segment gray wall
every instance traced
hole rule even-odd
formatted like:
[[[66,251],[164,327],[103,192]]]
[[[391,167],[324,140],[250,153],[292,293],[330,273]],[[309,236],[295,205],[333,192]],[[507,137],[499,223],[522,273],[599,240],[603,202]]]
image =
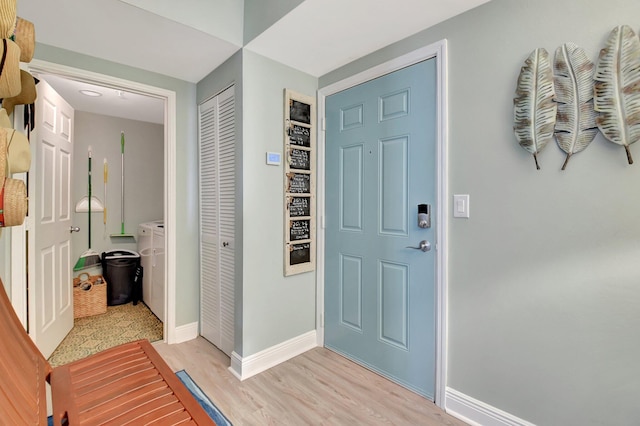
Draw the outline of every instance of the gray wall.
[[[532,157],[518,145],[513,133],[513,98],[520,67],[533,48],[544,47],[552,53],[563,43],[571,41],[583,47],[594,62],[613,26],[629,23],[638,32],[639,1],[613,0],[605,3],[592,0],[548,0],[522,1],[495,0],[320,78],[320,88],[395,56],[442,39],[448,39],[449,93],[449,203],[455,193],[470,193],[471,219],[449,219],[448,387],[539,425],[636,424],[640,415],[640,369],[637,364],[640,357],[640,261],[640,197],[635,195],[640,177],[640,165],[627,165],[624,149],[598,136],[587,150],[572,157],[566,171],[559,171],[565,156],[553,142],[540,156],[542,170],[536,171]],[[640,146],[631,146],[632,153],[640,162]]]
[[[136,238],[111,238],[109,234],[121,234],[121,163],[120,132],[125,131],[125,233],[136,235],[138,223],[164,218],[164,126],[159,124],[130,120],[80,111],[75,112],[73,178],[73,203],[77,203],[82,197],[87,196],[88,147],[92,146],[92,193],[107,205],[107,223],[105,231],[103,212],[92,213],[91,248],[99,253],[113,249],[137,250]],[[80,232],[73,234],[72,240],[73,248],[72,259],[77,259],[88,247],[88,213],[74,213],[73,224],[81,228]],[[104,196],[104,180],[103,166],[105,157],[108,163],[107,200]]]
[[[315,329],[315,273],[311,272],[283,277],[284,239],[284,199],[283,166],[266,166],[266,151],[272,151],[284,153],[284,89],[288,88],[301,93],[313,96],[317,89],[317,79],[313,77],[251,52],[244,49],[243,60],[243,219],[244,226],[243,275],[243,356],[250,355]]]
[[[176,130],[176,172],[177,204],[176,255],[176,326],[185,325],[199,320],[199,278],[198,245],[198,164],[197,141],[196,100],[196,85],[188,82],[84,55],[37,43],[34,58],[107,75],[173,91],[176,93],[176,109],[177,113]]]

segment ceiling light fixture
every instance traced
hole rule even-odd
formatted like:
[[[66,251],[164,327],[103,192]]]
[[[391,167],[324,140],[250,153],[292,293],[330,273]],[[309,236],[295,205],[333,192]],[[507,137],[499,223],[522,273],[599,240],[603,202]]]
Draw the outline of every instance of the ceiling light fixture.
[[[83,90],[79,90],[79,93],[91,97],[98,97],[102,96],[102,94],[96,91],[84,89]]]

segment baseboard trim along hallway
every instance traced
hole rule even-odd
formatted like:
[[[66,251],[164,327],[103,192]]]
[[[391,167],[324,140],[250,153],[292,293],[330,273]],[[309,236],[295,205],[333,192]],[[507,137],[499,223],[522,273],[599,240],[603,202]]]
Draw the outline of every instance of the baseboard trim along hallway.
[[[252,355],[243,358],[234,351],[231,357],[231,364],[228,370],[241,381],[253,376],[303,353],[317,346],[316,329],[306,333]]]
[[[199,325],[198,322],[191,323],[176,327],[174,333],[175,340],[169,343],[180,343],[188,341],[197,338],[198,336]]]
[[[534,424],[519,418],[513,415],[462,393],[451,388],[446,388],[445,402],[446,412],[451,415],[472,425],[476,426],[535,426]]]

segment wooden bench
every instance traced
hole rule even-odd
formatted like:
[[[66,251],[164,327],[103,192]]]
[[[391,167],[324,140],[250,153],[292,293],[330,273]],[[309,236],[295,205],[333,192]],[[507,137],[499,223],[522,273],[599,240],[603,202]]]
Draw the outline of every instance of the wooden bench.
[[[119,346],[53,369],[27,334],[16,315],[0,279],[0,396],[0,424],[25,425],[47,425],[46,382],[50,382],[54,425],[96,425],[103,424],[122,425],[126,424],[181,425],[215,425],[212,420],[153,347],[147,340],[141,340]]]

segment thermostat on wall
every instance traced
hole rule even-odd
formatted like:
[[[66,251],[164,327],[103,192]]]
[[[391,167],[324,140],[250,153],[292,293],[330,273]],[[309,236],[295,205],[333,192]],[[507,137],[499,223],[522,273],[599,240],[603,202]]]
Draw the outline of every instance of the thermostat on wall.
[[[275,152],[267,152],[266,155],[266,164],[269,165],[280,165],[281,163],[281,153]]]

